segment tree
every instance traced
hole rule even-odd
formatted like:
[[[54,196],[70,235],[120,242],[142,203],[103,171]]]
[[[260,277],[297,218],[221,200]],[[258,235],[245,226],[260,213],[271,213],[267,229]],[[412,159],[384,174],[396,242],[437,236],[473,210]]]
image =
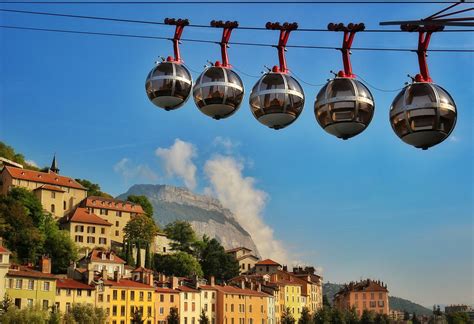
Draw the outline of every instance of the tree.
[[[0,315],[8,311],[8,310],[13,304],[12,300],[6,292],[4,296],[4,297],[0,305]]]
[[[60,230],[56,221],[48,214],[45,221],[44,232],[45,236],[44,249],[44,253],[50,256],[52,260],[52,273],[63,273],[67,272],[67,269],[71,262],[77,260],[77,251],[75,243],[72,240],[68,232],[64,230]]]
[[[358,324],[359,322],[359,317],[357,311],[355,307],[353,307],[348,311],[346,313],[346,323],[349,324]]]
[[[136,243],[136,251],[137,249],[136,254],[137,252],[136,257],[136,266],[139,267],[142,265],[141,258],[141,252],[140,241],[139,241],[137,242]]]
[[[333,309],[332,307],[331,318],[332,323],[335,323],[346,324],[345,315],[345,311],[343,311],[336,307],[334,307]]]
[[[191,255],[184,252],[178,252],[173,254],[167,255],[162,255],[156,254],[154,263],[156,271],[164,274],[170,276],[170,275],[188,277],[195,275],[202,277],[203,273],[200,265],[198,261]]]
[[[331,307],[331,304],[330,304],[328,296],[325,293],[323,296],[323,306],[326,307]]]
[[[316,324],[331,324],[332,318],[332,316],[331,307],[321,307],[313,316],[313,322]]]
[[[289,307],[287,307],[283,312],[281,318],[281,324],[293,324],[296,322],[293,316],[292,315]]]
[[[109,194],[101,191],[101,188],[99,184],[93,183],[91,181],[84,179],[74,179],[80,184],[87,189],[87,196],[97,196],[107,198],[114,198]]]
[[[179,324],[180,319],[179,318],[178,310],[176,307],[172,307],[168,316],[167,317],[167,323],[170,324]]]
[[[301,313],[299,320],[298,319],[298,324],[311,324],[312,321],[311,318],[309,310],[307,307],[303,307]]]
[[[145,253],[145,268],[150,269],[152,269],[152,258],[150,254],[150,243],[146,244]]]
[[[126,263],[131,266],[134,266],[135,264],[132,253],[132,244],[126,240],[124,240],[125,258]]]
[[[378,313],[375,317],[375,323],[378,324],[389,324],[390,322],[390,320],[387,314],[380,314]]]
[[[208,240],[210,239],[204,235],[202,242],[203,247],[200,253],[200,263],[205,277],[214,276],[217,280],[226,281],[239,275],[239,265],[237,260],[233,256],[226,253],[224,247],[215,239]]]
[[[150,217],[153,217],[154,213],[153,206],[147,197],[143,195],[129,195],[126,200],[139,205],[143,208],[143,209],[146,215]]]
[[[26,162],[25,158],[22,154],[18,153],[15,152],[14,148],[0,141],[0,157],[3,157],[17,163],[22,164],[25,169],[38,170],[40,169],[34,165],[30,163]]]
[[[139,214],[131,219],[124,227],[124,238],[130,243],[135,244],[133,245],[139,244],[144,247],[147,243],[152,243],[154,238],[158,232],[158,228],[153,220],[145,215],[141,215]]]
[[[171,248],[176,251],[180,251],[185,252],[191,254],[193,253],[193,244],[197,241],[195,233],[190,223],[186,221],[175,221],[167,225],[164,230],[167,235],[168,239],[173,240],[170,244]]]
[[[107,317],[105,311],[101,308],[95,307],[89,304],[73,304],[68,313],[64,317],[64,322],[68,324],[104,324]]]
[[[375,322],[375,318],[374,313],[365,309],[364,310],[361,317],[360,323],[363,324],[374,324]]]
[[[455,313],[446,314],[448,324],[466,324],[471,323],[473,322],[469,320],[469,317],[467,313],[465,312],[453,312]]]
[[[202,309],[201,314],[199,320],[199,324],[209,324],[210,322],[208,318],[204,309]]]
[[[404,310],[404,316],[403,320],[406,321],[410,320],[410,313],[408,311]]]
[[[421,324],[421,322],[418,318],[416,314],[417,313],[413,313],[412,320],[412,324]]]
[[[142,312],[137,308],[139,307],[135,307],[133,312],[131,315],[131,324],[142,324],[146,321],[143,319],[143,315]]]
[[[10,307],[5,313],[0,316],[0,323],[5,324],[16,324],[20,323],[39,324],[44,324],[48,321],[50,316],[48,311],[44,310],[38,305],[32,307],[28,307],[20,310],[16,307]]]

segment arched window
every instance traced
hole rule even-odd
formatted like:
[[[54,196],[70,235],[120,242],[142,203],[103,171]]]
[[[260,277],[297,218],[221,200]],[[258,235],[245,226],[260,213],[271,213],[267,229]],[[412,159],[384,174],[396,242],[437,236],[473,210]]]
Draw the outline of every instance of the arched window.
[[[51,212],[54,213],[55,213],[55,205],[53,204],[51,204]]]

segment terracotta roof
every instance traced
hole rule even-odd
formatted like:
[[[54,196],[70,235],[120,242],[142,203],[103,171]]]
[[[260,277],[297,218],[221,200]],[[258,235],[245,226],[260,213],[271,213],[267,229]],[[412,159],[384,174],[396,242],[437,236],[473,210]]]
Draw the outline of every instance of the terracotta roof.
[[[91,286],[77,280],[72,279],[68,278],[59,278],[57,281],[56,286],[57,288],[70,289],[79,289],[90,290],[94,290],[94,287]]]
[[[225,251],[227,253],[231,253],[236,252],[241,250],[252,251],[252,250],[245,247],[235,247],[237,248],[233,248]]]
[[[104,280],[104,285],[109,285],[115,287],[131,288],[146,289],[150,289],[154,290],[155,288],[149,285],[127,279],[120,279],[118,282],[114,280]]]
[[[238,287],[232,286],[224,286],[216,285],[214,286],[205,286],[222,292],[228,294],[244,295],[253,296],[264,297],[268,297],[269,295],[263,292],[259,292],[254,290],[247,289],[243,289]]]
[[[172,293],[177,294],[180,292],[177,290],[169,288],[159,287],[154,289],[156,290],[155,291],[159,293]]]
[[[244,255],[238,258],[235,259],[238,261],[240,261],[247,258],[252,258],[256,260],[260,259],[256,256],[252,254],[247,254],[245,255]]]
[[[6,170],[12,177],[12,178],[31,181],[36,182],[50,184],[60,186],[73,188],[86,190],[81,184],[77,182],[72,178],[59,175],[53,172],[43,172],[24,169],[7,166],[3,169]]]
[[[144,272],[147,273],[153,273],[153,270],[147,269],[143,267],[139,266],[141,267],[139,267],[132,271],[132,273]]]
[[[46,190],[60,192],[65,192],[64,190],[56,186],[45,184],[44,184],[39,187],[33,190]]]
[[[0,245],[0,253],[11,253],[8,249],[3,246]]]
[[[94,262],[113,263],[120,263],[125,264],[126,262],[122,259],[110,251],[104,251],[96,249],[93,249],[88,255],[84,257],[80,260],[78,261],[86,260],[86,259]],[[102,254],[103,256],[105,253],[105,259],[102,258]],[[113,256],[113,259],[111,259],[111,256]]]
[[[266,259],[261,261],[260,261],[255,264],[258,265],[262,265],[277,266],[281,266],[280,264],[270,259]]]
[[[184,292],[199,292],[199,290],[186,286],[182,285],[177,287],[178,290]]]
[[[75,209],[73,213],[69,215],[64,217],[63,220],[65,222],[72,222],[90,224],[100,225],[107,226],[112,226],[112,224],[96,215],[90,212],[85,208],[81,208],[79,207]]]
[[[361,292],[359,291],[368,292],[389,292],[385,284],[379,281],[376,281],[369,279],[365,280],[363,280],[359,282],[352,282],[348,284],[345,284],[335,296],[335,297],[339,295],[343,295],[350,292]]]
[[[133,203],[116,199],[96,196],[91,196],[86,198],[83,203],[86,207],[95,208],[100,208],[121,211],[139,213],[143,214],[144,212],[143,208],[138,204]]]
[[[34,278],[47,279],[56,280],[57,278],[53,274],[45,273],[38,271],[26,266],[11,266],[8,272],[8,276],[17,277],[23,277]]]

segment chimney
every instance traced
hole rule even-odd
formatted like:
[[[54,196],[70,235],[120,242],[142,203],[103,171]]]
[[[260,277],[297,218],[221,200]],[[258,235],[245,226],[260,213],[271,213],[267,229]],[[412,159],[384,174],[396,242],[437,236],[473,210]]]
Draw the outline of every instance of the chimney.
[[[194,275],[193,278],[193,285],[195,289],[199,289],[200,284],[199,283],[199,279],[197,275]]]
[[[262,291],[262,287],[261,283],[257,283],[257,291],[260,292]]]
[[[94,279],[94,269],[93,271],[92,266],[89,262],[87,265],[87,283],[90,285]]]
[[[51,272],[51,260],[48,256],[44,255],[43,255],[41,259],[41,272],[46,274],[50,274]]]
[[[177,289],[177,288],[179,285],[178,278],[174,276],[172,276],[170,282],[171,280],[171,289]]]
[[[148,280],[149,280],[148,284],[152,287],[154,287],[154,276],[153,272],[150,272],[148,275]]]
[[[254,290],[254,283],[252,280],[250,283],[250,289],[253,290]]]
[[[115,270],[114,273],[114,281],[119,282],[120,280],[120,272],[117,270]]]
[[[240,287],[241,289],[245,289],[245,281],[243,280],[241,280],[240,285],[241,283]]]
[[[283,271],[287,272],[287,267],[285,264],[283,267]]]
[[[214,287],[215,285],[215,276],[211,275],[213,276],[210,276],[210,286]]]
[[[103,265],[102,272],[102,280],[108,280],[108,272],[106,267],[104,266]]]

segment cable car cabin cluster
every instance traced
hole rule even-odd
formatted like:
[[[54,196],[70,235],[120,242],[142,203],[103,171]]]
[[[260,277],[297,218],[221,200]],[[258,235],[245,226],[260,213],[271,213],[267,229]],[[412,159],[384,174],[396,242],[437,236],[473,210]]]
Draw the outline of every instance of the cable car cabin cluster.
[[[196,105],[202,113],[215,119],[224,119],[235,113],[241,105],[244,95],[244,84],[229,62],[227,50],[232,30],[238,27],[238,22],[211,21],[211,26],[224,29],[220,43],[222,62],[217,61],[203,71],[194,84],[190,73],[184,65],[179,52],[179,43],[183,30],[190,22],[186,19],[172,19],[166,18],[164,23],[176,26],[173,42],[174,56],[160,62],[148,75],[145,86],[148,97],[155,105],[166,110],[172,110],[183,106],[192,94]],[[454,101],[447,91],[433,83],[428,71],[426,53],[432,32],[443,30],[443,26],[428,26],[424,27],[403,25],[401,30],[419,33],[418,56],[420,71],[413,79],[413,83],[406,86],[395,98],[390,109],[390,123],[396,135],[406,143],[418,148],[427,149],[445,140],[455,127],[457,113]],[[327,25],[330,31],[343,32],[343,41],[341,49],[344,68],[318,92],[314,104],[314,112],[317,123],[328,133],[344,140],[358,135],[368,127],[373,117],[375,109],[374,99],[368,88],[361,82],[355,79],[350,60],[350,50],[356,33],[365,29],[364,24],[331,24]],[[299,27],[296,23],[274,23],[268,22],[265,28],[280,31],[277,48],[279,64],[263,75],[253,87],[249,97],[250,108],[255,118],[262,124],[274,129],[281,129],[290,125],[298,118],[304,108],[305,98],[304,92],[298,81],[290,75],[285,56],[286,45],[291,32]]]

